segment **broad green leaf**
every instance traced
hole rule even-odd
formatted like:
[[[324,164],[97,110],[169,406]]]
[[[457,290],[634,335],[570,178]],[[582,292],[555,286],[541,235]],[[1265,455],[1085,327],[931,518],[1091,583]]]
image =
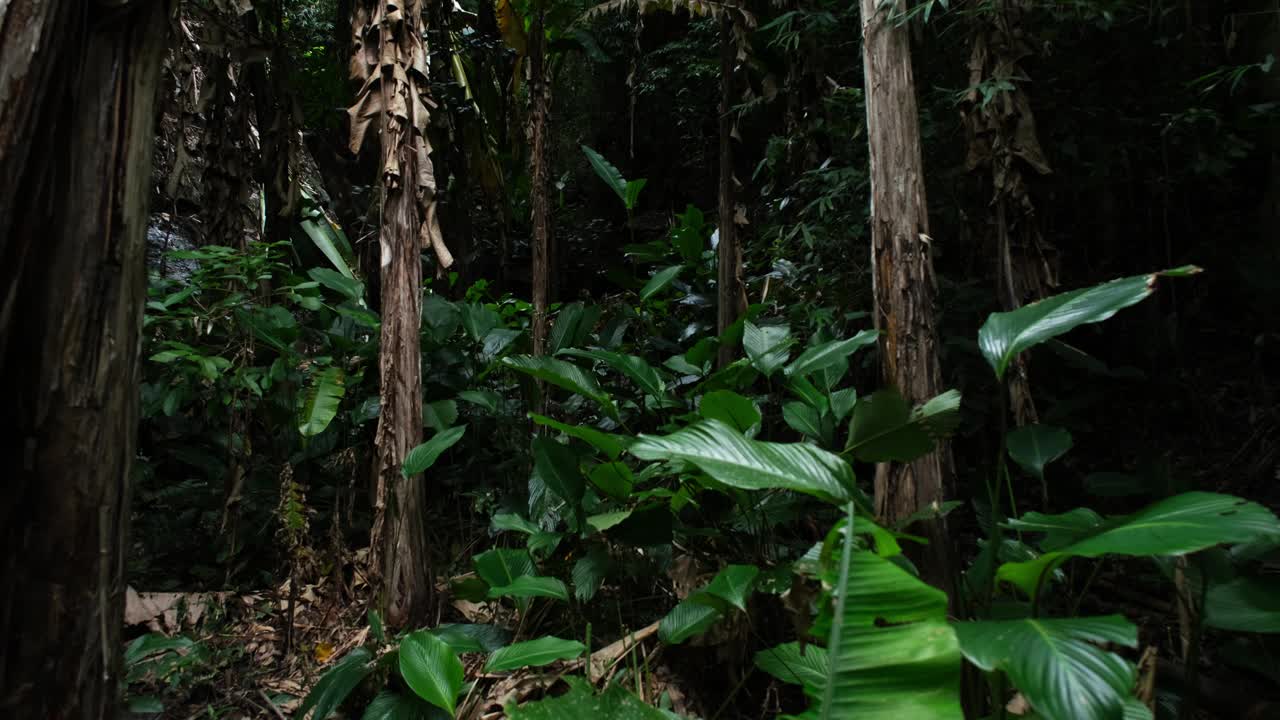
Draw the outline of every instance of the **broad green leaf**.
[[[485,672],[498,672],[527,667],[540,667],[559,660],[578,659],[587,649],[583,643],[551,636],[546,636],[529,641],[516,643],[500,649],[491,654],[484,668]]]
[[[447,642],[425,631],[417,631],[409,634],[401,641],[399,651],[399,670],[407,685],[422,699],[448,712],[451,718],[455,713],[456,699],[462,688],[464,676],[463,666],[453,649]]]
[[[1002,621],[963,622],[954,625],[963,653],[973,664],[986,671],[1003,670],[1038,713],[1050,718],[1070,718],[1084,720],[1104,720],[1120,718],[1135,681],[1135,668],[1127,660],[1098,646],[1103,643],[1113,643],[1132,648],[1137,646],[1137,628],[1121,616],[1056,619],[1025,619]]]
[[[425,426],[441,432],[452,426],[458,419],[457,403],[453,400],[442,400],[423,404],[423,421]]]
[[[491,526],[494,530],[501,531],[512,531],[519,532],[530,535],[540,532],[541,528],[527,519],[513,513],[496,513],[491,520]]]
[[[332,714],[362,680],[373,672],[372,653],[364,647],[357,647],[340,660],[321,677],[296,712],[298,718],[308,718],[307,713],[314,709],[311,720],[324,720]]]
[[[441,454],[459,441],[463,436],[466,430],[467,425],[459,425],[438,433],[426,442],[415,447],[407,454],[402,467],[402,474],[406,477],[412,477],[420,474],[434,465]]]
[[[781,325],[767,325],[762,327],[749,322],[744,324],[743,343],[744,350],[752,365],[766,377],[770,376],[786,363],[794,341],[787,326]]]
[[[745,605],[747,598],[751,593],[760,569],[753,565],[729,565],[718,573],[712,581],[704,588],[705,592],[721,599],[740,610],[746,611]]]
[[[462,321],[461,315],[466,314],[458,310],[460,306],[436,294],[432,293],[425,296],[422,305],[422,323],[427,335],[436,343],[443,344],[453,336]]]
[[[428,631],[446,642],[458,653],[485,652],[492,652],[508,644],[511,638],[511,633],[497,625],[487,624],[449,623],[440,625]]]
[[[692,637],[706,632],[722,615],[718,609],[691,597],[677,604],[659,623],[658,636],[665,644],[680,644]]]
[[[529,417],[537,424],[553,428],[570,436],[584,441],[602,451],[612,459],[616,459],[626,447],[628,438],[580,425],[569,425],[541,415],[530,413]]]
[[[579,466],[579,458],[570,448],[549,437],[539,437],[532,439],[532,450],[536,470],[548,488],[572,507],[578,507],[584,495],[585,481]]]
[[[592,329],[600,317],[601,309],[596,305],[586,306],[579,302],[575,302],[563,307],[557,315],[548,338],[548,352],[553,355],[562,350],[584,344],[589,338]]]
[[[341,294],[354,302],[363,302],[364,294],[364,284],[358,280],[328,268],[310,268],[307,275],[320,284]]]
[[[807,645],[802,649],[798,643],[792,642],[756,652],[754,660],[755,665],[765,672],[787,683],[801,685],[813,691],[818,691],[825,687],[828,670],[828,656],[826,648],[814,645]]]
[[[821,688],[814,688],[822,718],[925,719],[958,720],[963,717],[960,705],[960,653],[955,633],[946,622],[946,594],[929,586],[886,559],[866,551],[854,551],[854,506],[850,504],[834,598],[828,652],[828,672]]]
[[[600,463],[590,470],[589,475],[591,482],[608,496],[617,500],[624,501],[630,496],[634,483],[634,477],[632,472],[626,464],[621,462]]]
[[[347,240],[339,228],[320,213],[315,213],[315,217],[309,217],[300,221],[299,225],[311,241],[343,276],[355,280],[356,276],[351,269],[350,264],[353,254]]]
[[[1010,362],[1020,353],[1034,346],[1063,334],[1081,325],[1104,321],[1120,310],[1135,304],[1152,294],[1160,277],[1184,277],[1200,272],[1200,267],[1185,266],[1180,268],[1122,279],[1050,297],[1009,312],[991,314],[979,332],[979,347],[998,378],[1002,379]]]
[[[1088,536],[1027,562],[1006,563],[998,569],[998,578],[1015,584],[1029,595],[1033,593],[1042,575],[1067,558],[1112,555],[1145,557],[1187,554],[1220,544],[1244,543],[1263,536],[1280,534],[1280,522],[1270,511],[1258,504],[1228,495],[1203,492],[1189,492],[1160,501],[1131,516],[1117,518],[1105,523]]]
[[[608,529],[613,527],[626,520],[632,514],[632,510],[627,509],[588,516],[586,520],[587,525],[599,532],[603,532]]]
[[[497,412],[502,399],[497,393],[490,390],[466,390],[458,393],[458,398],[462,400],[484,408],[493,413]]]
[[[627,210],[634,210],[640,193],[647,183],[647,179],[628,180],[625,185],[623,201]]]
[[[670,716],[657,709],[645,704],[625,689],[620,682],[612,684],[600,694],[596,695],[591,685],[581,678],[567,677],[571,689],[568,693],[515,707],[508,705],[505,709],[506,716],[512,720],[670,720]]]
[[[440,709],[416,696],[387,690],[383,690],[368,704],[360,720],[447,720],[448,716]]]
[[[822,440],[821,420],[816,410],[802,402],[792,401],[783,405],[783,419],[792,429],[816,440]]]
[[[140,696],[129,698],[127,704],[127,711],[131,714],[160,714],[164,712],[164,704],[157,696]]]
[[[584,555],[577,560],[572,570],[572,576],[575,597],[580,601],[585,602],[590,601],[598,591],[607,575],[612,564],[608,553],[604,548],[597,546],[592,546]]]
[[[848,357],[859,349],[875,343],[879,333],[875,330],[863,330],[853,337],[845,340],[838,340],[825,343],[807,349],[785,368],[785,376],[812,374],[847,361]]]
[[[716,390],[707,393],[700,398],[699,413],[703,418],[719,420],[750,437],[761,425],[762,413],[752,400],[730,390]]]
[[[1017,464],[1034,477],[1043,480],[1045,466],[1063,456],[1073,445],[1073,439],[1069,432],[1061,428],[1037,424],[1020,427],[1009,432],[1006,438],[1007,449],[1010,456]]]
[[[846,449],[863,462],[909,462],[931,452],[937,440],[945,437],[953,431],[959,420],[960,393],[953,390],[941,394],[912,411],[896,389],[886,388],[857,401],[854,407]]]
[[[684,268],[683,264],[664,268],[654,273],[649,280],[640,291],[639,298],[641,302],[646,301],[669,286],[678,276]]]
[[[513,579],[510,584],[490,587],[487,597],[494,598],[508,597],[519,598],[544,597],[568,601],[568,593],[566,585],[560,580],[555,578],[529,575],[523,575]]]
[[[856,495],[853,472],[845,461],[833,454],[810,445],[763,442],[747,439],[738,431],[719,420],[704,420],[666,436],[642,436],[628,449],[631,454],[643,460],[682,460],[693,464],[719,482],[742,489],[759,490],[778,488],[794,490],[834,501],[847,501]]]
[[[1049,515],[1031,511],[1021,518],[1008,520],[1004,526],[1022,532],[1037,532],[1046,534],[1038,545],[1045,551],[1058,550],[1092,533],[1105,524],[1104,519],[1094,511],[1088,508],[1078,508],[1061,514]]]
[[[594,172],[610,187],[625,204],[626,200],[627,182],[619,170],[599,153],[585,144],[584,144],[580,146]]]
[[[612,369],[626,376],[644,392],[656,398],[663,398],[666,394],[665,384],[655,369],[640,357],[598,349],[587,350],[575,349],[566,349],[560,353],[592,359],[602,362]]]
[[[831,392],[829,402],[830,409],[837,422],[841,421],[848,416],[854,407],[858,398],[856,389],[852,388],[848,388]]]
[[[314,375],[303,404],[299,425],[299,432],[306,437],[318,435],[326,429],[336,415],[345,391],[346,375],[340,367],[332,366]]]
[[[502,323],[501,315],[493,309],[477,303],[459,303],[457,307],[461,316],[461,324],[471,338],[476,341],[483,341],[493,329],[500,327]]]
[[[491,587],[499,587],[508,586],[519,577],[534,575],[536,569],[529,551],[503,548],[496,548],[477,555],[473,557],[473,564],[479,577]]]
[[[592,400],[598,404],[612,417],[617,417],[617,409],[611,397],[599,385],[596,380],[575,364],[552,357],[520,355],[504,357],[501,362],[507,367],[553,384]]]
[[[1280,581],[1270,576],[1243,576],[1219,583],[1210,582],[1204,604],[1204,621],[1206,625],[1225,630],[1256,633],[1280,633]]]

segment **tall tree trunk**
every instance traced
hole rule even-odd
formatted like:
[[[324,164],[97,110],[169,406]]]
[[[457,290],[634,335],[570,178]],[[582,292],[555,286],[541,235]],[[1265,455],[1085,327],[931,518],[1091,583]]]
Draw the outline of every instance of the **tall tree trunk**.
[[[735,59],[733,19],[726,12],[721,19],[720,38],[720,62],[719,149],[717,277],[718,310],[717,321],[717,333],[721,335],[746,311],[745,285],[743,279],[741,246],[737,237],[735,221],[731,110],[733,83],[733,66]],[[736,353],[736,347],[725,344],[718,351],[718,365],[722,367],[732,362]]]
[[[120,673],[130,476],[138,409],[138,348],[145,284],[144,254],[157,88],[167,29],[165,3],[154,1],[17,0],[0,6],[0,214],[0,387],[9,403],[0,426],[9,448],[0,461],[0,648],[0,716],[10,718],[100,719],[116,715]]]
[[[365,0],[357,5],[353,14],[352,75],[363,84],[351,109],[351,151],[358,151],[368,127],[376,117],[381,141],[381,219],[379,237],[381,294],[380,413],[376,434],[375,513],[371,536],[371,571],[382,573],[380,588],[389,623],[401,626],[426,619],[432,608],[434,588],[426,545],[424,485],[420,478],[400,475],[405,455],[422,440],[422,400],[420,338],[421,298],[421,248],[434,248],[439,266],[447,269],[453,260],[443,242],[435,214],[435,183],[426,131],[429,120],[427,57],[423,41],[421,0]]]
[[[548,165],[547,150],[551,92],[547,77],[544,23],[544,9],[540,2],[535,9],[529,35],[529,73],[528,90],[530,101],[529,129],[531,186],[530,195],[532,234],[531,244],[532,264],[533,325],[532,329],[533,351],[535,355],[545,354],[548,329],[548,299],[551,280],[551,232]]]
[[[898,389],[911,404],[923,402],[942,391],[942,380],[934,315],[935,281],[932,267],[920,137],[908,31],[890,16],[903,9],[901,1],[886,4],[881,0],[861,0],[866,105],[871,183],[872,260],[876,326],[881,332],[881,359],[885,381]],[[881,519],[891,524],[944,499],[944,472],[951,467],[949,445],[942,441],[933,453],[908,464],[880,464],[875,477],[876,510]],[[922,573],[929,582],[949,588],[946,536],[941,520],[933,520],[921,528],[930,542],[922,561]]]

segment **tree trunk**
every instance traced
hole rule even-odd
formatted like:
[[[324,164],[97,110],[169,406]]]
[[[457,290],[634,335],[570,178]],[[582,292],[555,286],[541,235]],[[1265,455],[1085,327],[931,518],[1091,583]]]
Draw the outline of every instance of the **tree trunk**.
[[[102,718],[116,715],[120,673],[130,476],[138,409],[138,348],[145,284],[144,246],[154,130],[154,109],[167,30],[165,3],[148,0],[114,3],[73,0],[17,0],[0,6],[0,224],[0,383],[9,405],[0,426],[9,448],[0,462],[0,662],[0,716],[8,718]]]
[[[547,78],[544,24],[544,10],[540,3],[535,10],[529,34],[529,74],[528,89],[530,106],[529,127],[531,188],[530,193],[532,232],[531,240],[533,321],[532,334],[534,356],[545,354],[548,329],[548,299],[551,280],[551,244],[549,182],[547,150],[551,93]]]
[[[719,111],[719,154],[717,276],[718,306],[717,331],[721,336],[746,311],[746,298],[743,277],[741,247],[737,236],[735,222],[731,111],[732,101],[734,54],[733,21],[727,13],[721,19],[720,50],[721,93]],[[721,368],[733,361],[738,348],[725,344],[719,348],[718,364]]]
[[[376,117],[381,139],[381,219],[379,236],[381,296],[380,377],[380,415],[375,437],[376,461],[370,571],[382,573],[380,588],[388,622],[399,627],[425,620],[432,609],[434,584],[429,566],[424,517],[426,501],[422,478],[401,476],[401,467],[408,452],[422,441],[422,402],[420,336],[421,300],[421,248],[434,248],[440,267],[448,268],[453,261],[442,241],[435,213],[435,184],[426,132],[429,121],[425,46],[423,42],[421,0],[366,0],[356,7],[353,16],[352,75],[363,83],[351,110],[351,150],[357,151],[369,126]]]
[[[917,108],[907,28],[890,18],[904,3],[883,4],[882,0],[861,0],[866,105],[871,179],[872,260],[876,326],[881,332],[881,359],[885,381],[899,390],[910,404],[924,402],[943,390],[934,314],[935,280],[932,268]],[[944,496],[944,470],[951,468],[949,446],[943,441],[933,453],[908,464],[880,464],[875,477],[876,510],[883,522],[894,523],[934,503],[941,503]],[[946,536],[941,521],[929,521],[921,529],[930,541],[921,568],[926,580],[949,589]]]

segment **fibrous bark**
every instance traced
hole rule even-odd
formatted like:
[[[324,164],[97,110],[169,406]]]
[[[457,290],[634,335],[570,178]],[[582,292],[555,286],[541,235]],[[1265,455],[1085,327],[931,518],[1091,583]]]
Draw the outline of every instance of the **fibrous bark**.
[[[548,330],[548,308],[552,262],[552,249],[547,148],[551,99],[551,89],[547,79],[546,52],[543,26],[544,11],[540,4],[535,10],[529,35],[529,131],[531,188],[530,195],[532,233],[531,237],[533,314],[532,338],[534,355],[544,354]]]
[[[943,390],[934,305],[936,290],[932,264],[919,128],[908,29],[891,16],[903,10],[902,2],[885,3],[881,0],[861,0],[866,106],[871,184],[872,261],[876,327],[880,330],[882,370],[886,382],[898,389],[909,403],[925,402]],[[941,441],[935,451],[911,463],[878,465],[875,480],[876,511],[884,522],[894,523],[943,500],[945,473],[951,467],[949,446]],[[946,585],[947,542],[940,519],[921,527],[930,541],[922,566],[923,575],[934,584]]]
[[[375,512],[371,541],[371,571],[382,572],[381,585],[388,621],[398,626],[425,619],[431,608],[434,585],[429,568],[424,524],[425,494],[420,477],[404,478],[399,471],[408,452],[422,440],[420,329],[421,303],[421,248],[433,248],[440,268],[448,268],[453,260],[443,242],[435,213],[435,182],[426,132],[429,119],[427,60],[420,0],[363,0],[354,8],[351,75],[362,84],[351,109],[351,151],[357,152],[371,123],[379,130],[381,142],[381,224],[379,234],[381,296],[380,389],[381,409],[376,433]]]
[[[8,403],[0,428],[9,446],[0,461],[0,674],[0,716],[8,718],[102,718],[116,715],[120,673],[130,475],[136,433],[139,337],[145,286],[144,248],[154,129],[154,108],[167,27],[165,3],[154,1],[17,0],[0,5],[0,289],[0,387]]]
[[[721,335],[746,311],[746,301],[742,252],[735,225],[735,218],[731,112],[735,55],[734,30],[734,19],[728,12],[720,18],[720,53],[721,93],[719,111],[719,148],[717,277],[718,299],[717,332]],[[718,364],[722,367],[733,361],[735,349],[732,345],[725,343],[719,349]]]

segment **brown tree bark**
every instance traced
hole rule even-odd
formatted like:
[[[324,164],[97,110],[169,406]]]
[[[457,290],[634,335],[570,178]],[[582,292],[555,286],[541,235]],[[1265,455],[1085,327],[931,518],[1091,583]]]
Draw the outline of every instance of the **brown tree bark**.
[[[17,0],[0,6],[0,289],[0,390],[9,403],[0,425],[7,447],[0,464],[0,716],[7,718],[87,719],[115,716],[120,675],[130,476],[138,414],[139,336],[145,287],[144,257],[156,97],[167,30],[165,2],[154,1]]]
[[[534,355],[545,354],[548,331],[548,306],[551,281],[551,232],[548,159],[547,154],[551,92],[547,75],[544,24],[544,9],[540,3],[535,10],[529,34],[529,75],[528,88],[530,108],[529,123],[530,165],[531,186],[530,195],[532,233],[531,237],[533,314],[532,338]]]
[[[358,151],[365,133],[376,118],[381,141],[381,221],[379,235],[381,296],[380,377],[380,414],[375,438],[376,456],[370,571],[381,572],[380,588],[388,622],[399,627],[425,620],[432,610],[434,585],[427,551],[424,517],[426,498],[421,477],[403,478],[400,470],[407,453],[423,440],[420,338],[421,298],[421,249],[433,248],[439,267],[448,268],[453,262],[441,236],[435,213],[435,183],[426,131],[429,120],[427,57],[423,41],[421,0],[366,0],[354,8],[351,76],[363,82],[351,115],[351,150]]]
[[[737,235],[735,221],[731,110],[735,53],[733,19],[727,11],[720,20],[720,51],[721,93],[719,109],[719,151],[717,277],[718,311],[717,318],[717,331],[721,336],[747,310],[741,246]],[[738,348],[722,343],[718,353],[718,364],[721,368],[734,360]]]
[[[871,183],[872,261],[876,327],[880,330],[882,371],[886,382],[898,389],[910,404],[926,401],[943,390],[934,307],[936,288],[932,266],[918,118],[908,31],[891,16],[905,9],[902,0],[887,4],[880,0],[861,0],[866,105]],[[876,512],[884,522],[893,523],[944,499],[945,474],[951,467],[949,445],[941,441],[934,452],[911,463],[878,465],[875,480]],[[920,529],[931,542],[920,563],[923,576],[931,583],[950,589],[947,539],[941,520],[924,522]]]

